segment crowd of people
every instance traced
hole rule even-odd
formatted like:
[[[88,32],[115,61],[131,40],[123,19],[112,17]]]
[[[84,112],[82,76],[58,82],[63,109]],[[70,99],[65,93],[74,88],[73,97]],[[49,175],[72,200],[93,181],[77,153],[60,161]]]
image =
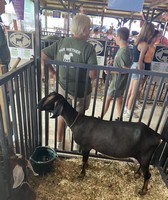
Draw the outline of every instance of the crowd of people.
[[[118,29],[115,39],[116,44],[119,45],[119,50],[118,50],[113,62],[112,62],[111,66],[119,68],[128,68],[142,70],[151,70],[151,64],[153,56],[155,49],[155,45],[157,41],[160,36],[160,31],[156,30],[153,23],[149,22],[146,22],[141,29],[140,33],[136,33],[136,39],[134,44],[133,55],[133,64],[131,65],[130,55],[130,51],[128,47],[129,31],[124,27]],[[111,82],[108,89],[107,94],[104,111],[102,117],[106,114],[110,105],[110,102],[113,98],[115,93],[116,97],[117,116],[116,120],[122,120],[121,112],[123,96],[125,91],[128,75],[122,73],[118,81],[119,75],[112,71],[111,78]],[[130,116],[132,106],[136,91],[137,91],[137,86],[140,78],[138,74],[133,74],[131,78],[131,82],[130,83],[128,92],[123,116],[129,118]],[[142,90],[145,82],[148,76],[144,76],[141,81],[138,98],[139,99]],[[134,112],[132,117],[139,118],[138,113]],[[136,106],[139,106],[138,100]],[[122,35],[121,30],[124,30]]]
[[[90,36],[91,38],[102,39],[108,39],[106,40],[110,43],[108,44],[113,44],[113,42],[116,46],[117,45],[115,41],[115,38],[117,33],[116,28],[115,30],[113,26],[110,26],[108,30],[104,32],[103,31],[102,32],[100,27],[96,27],[91,31]],[[155,40],[155,45],[159,44],[168,45],[168,41],[167,37],[165,37],[162,29],[156,31],[158,31],[156,42]],[[128,43],[130,44],[134,44],[135,40],[136,42],[137,37],[139,34],[139,32],[137,31],[131,31],[128,39]]]
[[[115,29],[112,27],[114,26],[110,26],[108,30],[104,32],[105,31],[102,31],[100,27],[96,27],[92,29],[90,33],[90,37],[93,38],[99,39],[101,38],[106,39],[110,41],[114,40],[116,33]]]

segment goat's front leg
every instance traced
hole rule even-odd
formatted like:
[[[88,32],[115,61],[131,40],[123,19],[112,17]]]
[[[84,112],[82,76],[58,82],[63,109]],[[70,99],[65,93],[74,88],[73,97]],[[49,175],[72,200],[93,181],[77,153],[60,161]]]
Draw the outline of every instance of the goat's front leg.
[[[85,171],[88,165],[88,160],[90,149],[89,151],[87,150],[82,150],[83,159],[82,160],[82,169],[80,175],[77,177],[81,178],[85,178],[84,177],[86,173]]]

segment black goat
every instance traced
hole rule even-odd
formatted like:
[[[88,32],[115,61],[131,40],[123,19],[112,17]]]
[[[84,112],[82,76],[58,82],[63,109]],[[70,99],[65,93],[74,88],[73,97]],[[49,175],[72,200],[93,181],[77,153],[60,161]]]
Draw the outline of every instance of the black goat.
[[[52,118],[55,118],[60,115],[63,117],[67,125],[71,128],[75,142],[80,145],[82,151],[83,159],[83,163],[81,172],[79,177],[84,177],[89,155],[90,150],[94,149],[103,154],[114,157],[119,158],[124,158],[133,157],[139,162],[140,166],[137,172],[141,169],[143,173],[144,183],[140,193],[142,195],[146,194],[149,180],[151,176],[149,169],[150,162],[153,154],[161,141],[161,136],[149,127],[143,123],[139,122],[131,122],[111,121],[107,121],[103,120],[90,116],[86,116],[78,113],[66,100],[63,96],[55,92],[52,92],[46,97],[39,101],[37,107],[40,111],[45,110],[53,113]]]

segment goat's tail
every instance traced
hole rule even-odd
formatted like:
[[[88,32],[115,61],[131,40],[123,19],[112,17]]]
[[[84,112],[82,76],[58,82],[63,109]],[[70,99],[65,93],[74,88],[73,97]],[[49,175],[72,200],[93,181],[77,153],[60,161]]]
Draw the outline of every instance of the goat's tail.
[[[150,164],[155,166],[159,166],[161,155],[163,150],[165,146],[165,143],[167,143],[167,139],[162,137],[160,134],[160,141],[158,145],[155,150],[151,159],[151,163]]]
[[[168,143],[168,138],[164,136],[161,135],[161,137],[162,141]]]

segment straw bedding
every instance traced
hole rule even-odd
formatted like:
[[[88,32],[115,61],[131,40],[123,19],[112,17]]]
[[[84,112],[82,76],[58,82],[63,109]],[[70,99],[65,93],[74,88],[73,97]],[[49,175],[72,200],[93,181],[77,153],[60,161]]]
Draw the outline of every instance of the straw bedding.
[[[133,163],[129,163],[125,162],[110,160],[100,160],[92,158],[89,158],[89,165],[86,171],[86,177],[82,180],[78,178],[81,168],[82,160],[80,156],[79,158],[58,158],[54,161],[53,166],[53,170],[49,173],[47,175],[36,177],[31,176],[29,181],[31,186],[35,191],[37,196],[37,200],[141,200],[139,199],[148,200],[168,200],[168,191],[166,186],[161,177],[159,172],[157,168],[151,167],[150,171],[152,175],[149,184],[148,192],[145,196],[141,196],[137,193],[141,188],[143,184],[143,178],[135,179],[134,176],[134,172],[137,168]]]

